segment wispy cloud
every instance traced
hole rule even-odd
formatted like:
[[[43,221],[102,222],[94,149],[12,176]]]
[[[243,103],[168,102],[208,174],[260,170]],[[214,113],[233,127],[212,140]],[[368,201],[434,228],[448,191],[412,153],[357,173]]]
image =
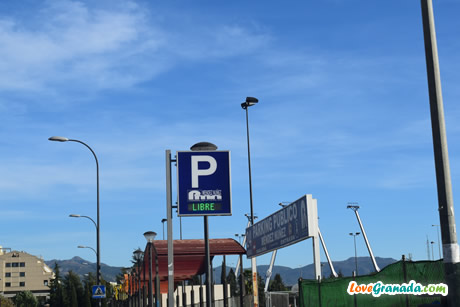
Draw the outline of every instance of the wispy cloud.
[[[263,45],[267,38],[262,34],[253,33],[244,27],[235,24],[221,25],[213,29],[197,24],[195,28],[181,28],[169,29],[167,25],[161,24],[156,16],[143,7],[133,2],[119,3],[111,9],[105,8],[90,7],[87,3],[75,1],[48,1],[37,16],[27,24],[8,16],[0,16],[0,77],[0,88],[4,90],[50,90],[54,86],[62,84],[87,87],[93,90],[108,88],[126,88],[151,78],[173,66],[182,59],[207,59],[211,57],[226,57],[247,52]]]

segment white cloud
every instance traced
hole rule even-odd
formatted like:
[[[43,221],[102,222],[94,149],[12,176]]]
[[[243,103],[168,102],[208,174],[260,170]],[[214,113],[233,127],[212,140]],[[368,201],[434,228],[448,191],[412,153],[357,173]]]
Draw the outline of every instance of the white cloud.
[[[158,17],[151,14],[148,9],[131,2],[115,5],[111,8],[92,7],[86,3],[75,1],[48,1],[35,18],[27,23],[0,14],[0,77],[0,90],[48,90],[61,85],[72,88],[84,87],[94,90],[105,88],[125,88],[150,79],[173,66],[182,59],[202,60],[211,57],[225,57],[249,52],[263,45],[267,40],[266,36],[255,32],[241,26],[232,24],[213,27],[195,24],[193,29],[178,21],[174,28],[168,28],[168,24],[161,24]]]

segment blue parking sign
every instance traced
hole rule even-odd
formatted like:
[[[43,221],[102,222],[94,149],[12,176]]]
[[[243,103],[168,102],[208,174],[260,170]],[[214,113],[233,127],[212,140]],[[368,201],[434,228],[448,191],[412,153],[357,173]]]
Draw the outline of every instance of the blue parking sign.
[[[178,151],[176,156],[177,160],[178,201],[178,216],[230,215],[231,215],[231,187],[230,164],[230,151]]]

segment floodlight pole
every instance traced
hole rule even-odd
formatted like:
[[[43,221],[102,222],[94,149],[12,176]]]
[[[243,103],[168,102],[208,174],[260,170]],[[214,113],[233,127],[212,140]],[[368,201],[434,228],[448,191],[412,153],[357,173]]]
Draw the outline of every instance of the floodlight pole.
[[[352,209],[355,213],[357,219],[362,233],[364,239],[370,255],[373,265],[376,271],[376,272],[380,272],[380,268],[378,266],[369,242],[365,231],[359,215],[358,210],[360,207],[357,205],[351,205],[357,203],[349,203],[349,204],[347,207],[347,208]]]
[[[320,240],[323,247],[323,249],[327,259],[331,272],[333,275],[333,276],[337,278],[338,276],[338,275],[335,270],[332,262],[329,255],[325,242],[321,234],[319,227],[318,228],[318,234],[319,240]],[[323,276],[322,273],[321,275]]]
[[[238,258],[238,259],[235,271],[235,275],[237,278],[239,270],[240,266],[240,258]],[[244,215],[248,218],[248,222],[246,228],[248,228],[250,226],[251,222],[250,217],[246,214]],[[243,238],[242,246],[246,248],[245,246],[246,244],[246,234]],[[254,216],[254,219],[257,219],[257,216]],[[243,273],[242,271],[241,273]]]
[[[449,288],[448,302],[448,306],[458,306],[460,303],[460,281],[456,267],[460,260],[460,253],[457,239],[455,218],[448,153],[447,141],[444,115],[437,46],[432,0],[421,0],[422,17],[423,25],[428,84],[433,142],[438,198],[438,207],[440,219],[440,224],[443,248],[444,267],[446,283]]]

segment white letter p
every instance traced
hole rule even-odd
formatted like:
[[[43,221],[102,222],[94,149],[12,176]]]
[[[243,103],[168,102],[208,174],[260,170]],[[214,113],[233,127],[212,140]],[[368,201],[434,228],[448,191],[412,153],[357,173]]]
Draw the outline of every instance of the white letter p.
[[[217,167],[217,162],[212,156],[208,156],[202,155],[200,156],[191,156],[191,168],[192,184],[192,188],[198,188],[199,186],[198,179],[199,181],[199,176],[207,176],[212,174],[216,171]],[[198,163],[200,162],[208,162],[209,164],[209,168],[207,169],[199,169],[198,167]]]

